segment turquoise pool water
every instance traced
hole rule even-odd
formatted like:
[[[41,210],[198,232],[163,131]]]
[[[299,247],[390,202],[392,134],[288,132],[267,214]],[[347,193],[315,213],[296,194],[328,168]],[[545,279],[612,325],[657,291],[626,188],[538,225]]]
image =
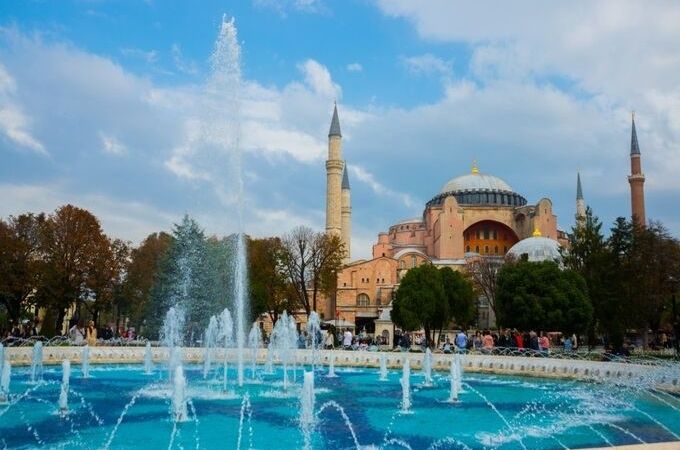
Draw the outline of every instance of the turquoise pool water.
[[[377,369],[348,369],[337,367],[335,378],[327,378],[325,368],[315,372],[316,421],[311,443],[314,449],[353,449],[357,443],[363,448],[462,449],[563,449],[680,440],[680,398],[662,392],[637,390],[627,387],[570,381],[473,374],[465,374],[459,403],[449,403],[449,374],[435,373],[433,387],[424,387],[421,372],[412,371],[411,380],[412,407],[410,413],[401,413],[401,371],[390,371],[388,381],[379,381]],[[165,370],[159,365],[151,376],[144,374],[141,366],[92,366],[88,379],[82,378],[79,366],[73,365],[69,390],[69,413],[63,418],[58,413],[61,367],[46,367],[43,384],[29,383],[28,369],[14,369],[12,379],[10,405],[0,405],[0,448],[55,448],[168,449],[233,449],[239,447],[243,449],[300,449],[304,444],[298,421],[302,372],[298,369],[296,384],[285,393],[281,387],[281,368],[267,376],[258,368],[257,379],[240,388],[234,385],[235,373],[229,372],[230,387],[227,395],[221,392],[221,374],[217,370],[205,381],[200,366],[187,366],[184,371],[188,380],[189,421],[175,424],[170,415],[170,387]]]

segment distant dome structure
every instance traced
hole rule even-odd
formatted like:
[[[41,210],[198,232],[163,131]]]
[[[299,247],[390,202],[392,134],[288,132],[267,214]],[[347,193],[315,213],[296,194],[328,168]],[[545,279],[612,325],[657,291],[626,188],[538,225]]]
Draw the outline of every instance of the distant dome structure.
[[[459,205],[491,205],[510,206],[514,207],[527,205],[526,199],[517,193],[515,193],[510,185],[500,178],[489,174],[484,174],[479,171],[476,163],[473,163],[471,173],[456,177],[448,181],[434,198],[428,202],[428,206],[441,204],[446,197],[454,196]]]
[[[509,249],[506,256],[517,259],[522,259],[522,255],[527,255],[528,261],[533,262],[553,261],[561,263],[560,244],[555,240],[541,236],[540,231],[535,230],[532,237],[527,238],[518,242]]]

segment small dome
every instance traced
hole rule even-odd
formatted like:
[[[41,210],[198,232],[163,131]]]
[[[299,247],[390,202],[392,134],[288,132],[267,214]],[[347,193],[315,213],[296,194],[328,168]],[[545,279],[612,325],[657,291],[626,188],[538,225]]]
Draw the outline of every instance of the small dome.
[[[479,190],[502,191],[513,192],[513,190],[506,182],[499,178],[494,176],[480,173],[472,173],[454,178],[447,182],[441,190],[441,193],[445,193],[454,191],[472,191]]]
[[[509,249],[510,250],[506,254],[520,260],[523,254],[527,254],[529,262],[555,261],[561,262],[560,247],[558,242],[552,239],[535,235],[535,236],[521,240]]]

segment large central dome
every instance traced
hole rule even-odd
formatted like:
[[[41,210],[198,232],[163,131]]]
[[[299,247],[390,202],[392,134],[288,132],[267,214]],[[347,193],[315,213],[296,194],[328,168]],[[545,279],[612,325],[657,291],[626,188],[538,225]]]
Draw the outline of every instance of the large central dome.
[[[513,190],[506,182],[499,178],[492,175],[482,174],[478,172],[459,176],[448,181],[443,187],[440,192],[442,193],[462,191],[475,191],[479,190],[500,191],[513,192]]]

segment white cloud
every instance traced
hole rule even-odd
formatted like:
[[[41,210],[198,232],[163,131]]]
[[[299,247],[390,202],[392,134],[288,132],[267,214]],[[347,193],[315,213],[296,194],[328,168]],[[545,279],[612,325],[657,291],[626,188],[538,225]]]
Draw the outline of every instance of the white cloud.
[[[378,181],[372,173],[360,166],[351,164],[347,165],[353,177],[368,185],[375,194],[381,196],[399,200],[405,207],[410,208],[414,207],[415,203],[412,197],[408,194],[397,192],[387,187]]]
[[[326,11],[326,7],[321,0],[253,0],[253,4],[258,7],[274,10],[282,16],[285,17],[288,11],[290,10],[308,13],[321,13]]]
[[[339,85],[333,82],[329,70],[323,65],[313,59],[309,59],[299,65],[299,68],[304,75],[307,84],[318,95],[331,99],[340,97],[341,93],[341,89]]]
[[[181,72],[190,75],[194,75],[198,73],[197,64],[193,61],[186,59],[183,54],[181,48],[178,44],[172,44],[171,50],[173,61],[177,69]]]
[[[17,85],[14,79],[5,67],[0,62],[0,133],[19,146],[23,147],[43,155],[48,155],[44,145],[30,133],[30,119],[25,115],[20,106],[16,104]]]
[[[99,134],[101,141],[102,146],[102,150],[106,153],[113,155],[119,156],[123,155],[127,153],[127,149],[125,145],[120,142],[115,136],[110,135],[100,132]]]
[[[363,67],[360,63],[356,62],[355,62],[348,64],[346,67],[347,70],[351,72],[361,72],[363,71]]]
[[[402,57],[402,61],[410,73],[422,75],[433,75],[449,76],[452,74],[453,66],[452,61],[446,61],[430,53],[408,57]]]

